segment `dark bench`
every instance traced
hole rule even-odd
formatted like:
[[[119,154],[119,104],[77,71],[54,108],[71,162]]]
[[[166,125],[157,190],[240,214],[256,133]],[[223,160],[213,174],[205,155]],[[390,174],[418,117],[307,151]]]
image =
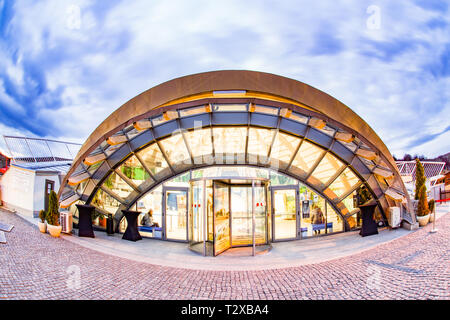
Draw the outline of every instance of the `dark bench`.
[[[153,233],[153,231],[162,231],[162,228],[161,227],[147,226],[139,226],[138,229],[139,231]]]
[[[313,231],[320,230],[324,230],[325,228],[325,224],[312,224],[313,230]],[[332,229],[333,227],[333,223],[331,222],[326,224],[327,229],[331,228]]]

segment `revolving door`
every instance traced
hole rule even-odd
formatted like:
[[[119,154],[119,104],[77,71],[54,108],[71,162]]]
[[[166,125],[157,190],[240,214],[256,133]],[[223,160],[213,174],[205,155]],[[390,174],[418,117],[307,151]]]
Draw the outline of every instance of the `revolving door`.
[[[190,193],[189,222],[189,248],[206,256],[216,256],[230,248],[241,247],[251,247],[253,256],[259,251],[266,250],[269,246],[270,214],[269,210],[270,206],[268,195],[269,180],[260,178],[203,178],[190,180]]]

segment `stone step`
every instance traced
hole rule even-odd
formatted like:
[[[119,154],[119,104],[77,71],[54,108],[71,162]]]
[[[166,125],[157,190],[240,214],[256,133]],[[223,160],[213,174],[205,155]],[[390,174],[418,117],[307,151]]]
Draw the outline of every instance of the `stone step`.
[[[0,230],[2,231],[9,232],[13,229],[14,225],[6,224],[0,222]]]

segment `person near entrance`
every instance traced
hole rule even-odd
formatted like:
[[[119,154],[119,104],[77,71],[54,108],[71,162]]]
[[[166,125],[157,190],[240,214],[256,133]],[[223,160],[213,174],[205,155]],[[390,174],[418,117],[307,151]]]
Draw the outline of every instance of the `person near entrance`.
[[[321,224],[325,223],[325,221],[323,213],[320,208],[321,207],[315,206],[312,213],[311,220],[312,224]],[[315,231],[314,229],[314,234],[320,234],[320,229],[316,229]]]
[[[141,224],[142,226],[155,227],[159,227],[159,224],[153,220],[153,209],[150,209],[146,214],[145,212],[143,219],[142,217]]]

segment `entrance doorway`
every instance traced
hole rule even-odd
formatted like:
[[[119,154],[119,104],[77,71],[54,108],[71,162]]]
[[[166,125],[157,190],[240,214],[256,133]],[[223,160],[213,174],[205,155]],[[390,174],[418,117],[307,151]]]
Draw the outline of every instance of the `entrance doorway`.
[[[49,205],[49,198],[50,192],[54,190],[54,186],[55,182],[51,180],[47,180],[46,178],[45,183],[45,187],[44,208],[45,211],[48,211]]]
[[[280,241],[298,239],[298,232],[297,234],[299,219],[298,196],[298,188],[294,186],[271,187],[272,211],[273,241]]]
[[[163,220],[164,239],[168,240],[183,241],[187,241],[188,223],[188,207],[187,203],[188,195],[188,188],[172,187],[163,188]]]
[[[269,244],[268,233],[268,208],[267,203],[268,179],[218,178],[216,179],[196,179],[191,181],[191,190],[190,195],[192,199],[189,214],[189,245],[192,250],[207,255],[216,256],[232,247],[252,247],[252,254],[255,255],[257,250]]]

